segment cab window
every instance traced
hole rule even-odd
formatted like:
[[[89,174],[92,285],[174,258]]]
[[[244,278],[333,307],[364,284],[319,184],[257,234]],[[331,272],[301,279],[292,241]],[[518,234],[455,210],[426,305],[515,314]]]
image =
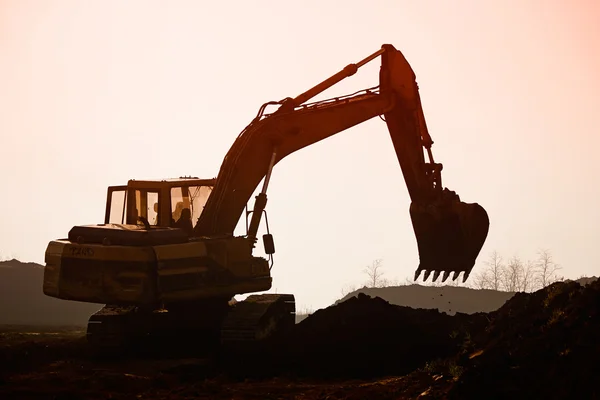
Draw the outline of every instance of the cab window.
[[[110,195],[110,203],[108,215],[108,223],[113,224],[121,224],[125,223],[125,216],[126,202],[127,192],[125,188],[121,190],[113,190]]]
[[[135,199],[135,204],[128,222],[130,224],[142,224],[142,222],[138,220],[138,217],[145,217],[150,225],[155,226],[159,224],[159,192],[154,190],[137,189],[134,191]]]
[[[171,189],[171,201],[172,217],[171,226],[175,226],[177,222],[181,220],[183,213],[183,217],[190,217],[193,224],[197,221],[203,210],[207,200],[212,190],[212,187],[206,186],[183,186],[181,187],[175,187]],[[184,209],[190,210],[184,212]]]

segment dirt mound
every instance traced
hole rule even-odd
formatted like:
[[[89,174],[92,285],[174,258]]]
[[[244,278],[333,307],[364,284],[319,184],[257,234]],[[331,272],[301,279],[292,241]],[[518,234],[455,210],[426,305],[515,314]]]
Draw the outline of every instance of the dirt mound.
[[[329,378],[340,377],[358,377],[365,378],[393,374],[404,374],[424,365],[429,359],[456,354],[464,340],[464,333],[473,330],[483,329],[487,321],[484,314],[471,315],[459,314],[452,316],[433,310],[415,309],[393,305],[380,298],[372,298],[363,294],[336,305],[316,312],[297,325],[288,338],[272,347],[275,351],[278,370],[290,371],[297,375]]]
[[[0,262],[0,324],[5,325],[76,325],[85,326],[90,315],[100,309],[102,305],[66,301],[48,297],[43,292],[43,266],[35,263],[23,263],[17,260]]]
[[[479,398],[490,393],[503,397],[568,398],[596,398],[600,396],[600,390],[594,382],[600,371],[598,360],[600,356],[600,282],[596,280],[584,286],[576,282],[557,283],[532,294],[517,294],[499,310],[491,315],[491,321],[487,328],[475,337],[470,355],[466,354],[461,358],[464,372],[452,391],[452,397],[458,399]]]
[[[363,294],[315,313],[296,326],[289,339],[272,347],[279,357],[276,370],[306,377],[331,378],[366,378],[406,374],[418,369],[451,377],[452,398],[482,398],[494,393],[501,397],[528,395],[547,398],[567,398],[576,393],[578,398],[591,398],[598,393],[591,383],[599,372],[600,346],[596,340],[600,335],[600,282],[596,280],[584,286],[574,281],[557,283],[531,294],[517,293],[495,312],[468,314],[457,313],[453,316],[431,310],[395,306],[380,298],[372,298]]]

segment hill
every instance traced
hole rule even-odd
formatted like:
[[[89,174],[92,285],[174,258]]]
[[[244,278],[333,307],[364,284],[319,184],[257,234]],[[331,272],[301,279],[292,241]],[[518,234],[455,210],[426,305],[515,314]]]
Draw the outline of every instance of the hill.
[[[100,308],[100,305],[60,300],[46,296],[42,291],[43,277],[43,266],[36,263],[24,263],[14,259],[0,262],[0,324],[5,325],[86,325],[88,317]]]
[[[362,293],[372,297],[380,297],[391,304],[414,308],[435,309],[453,316],[456,312],[470,314],[482,312],[488,313],[497,310],[517,293],[512,292],[483,289],[476,289],[454,286],[424,286],[416,284],[396,286],[377,288],[364,287],[348,294],[333,304],[345,301]],[[564,283],[575,282],[585,287],[599,278],[594,276],[592,277],[584,277],[574,280],[566,279]]]
[[[336,303],[345,301],[362,293],[372,297],[380,297],[391,304],[413,308],[435,309],[453,316],[456,312],[470,314],[481,312],[489,312],[497,310],[508,300],[514,296],[515,292],[507,292],[484,289],[474,289],[462,287],[446,286],[435,287],[414,284],[410,285],[378,288],[363,288],[348,294]]]

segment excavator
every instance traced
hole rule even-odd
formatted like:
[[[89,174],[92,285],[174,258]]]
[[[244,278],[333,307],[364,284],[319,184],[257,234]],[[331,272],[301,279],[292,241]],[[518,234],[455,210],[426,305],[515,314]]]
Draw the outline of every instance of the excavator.
[[[433,141],[427,128],[414,72],[402,53],[391,44],[384,44],[380,49],[357,63],[350,64],[332,76],[296,97],[264,103],[255,117],[236,139],[224,158],[217,177],[206,179],[188,176],[177,179],[151,180],[129,180],[127,185],[108,187],[104,224],[74,226],[65,238],[51,241],[46,248],[43,288],[45,295],[60,299],[101,304],[102,308],[90,317],[87,326],[87,341],[96,350],[122,349],[150,338],[169,337],[177,341],[186,333],[197,339],[204,335],[222,346],[252,343],[289,332],[295,323],[295,299],[293,294],[257,293],[268,291],[272,285],[271,272],[275,248],[266,213],[267,191],[274,168],[286,156],[378,116],[386,123],[411,200],[409,211],[417,244],[419,263],[414,276],[416,282],[422,273],[425,282],[432,273],[435,282],[441,274],[443,283],[451,274],[454,281],[463,273],[463,283],[467,280],[488,234],[489,218],[484,208],[476,203],[464,203],[455,192],[443,187],[441,178],[442,164],[434,161],[432,150]],[[381,59],[378,86],[335,98],[310,102],[317,95],[357,72],[359,68],[377,58]],[[262,237],[265,256],[253,255],[263,215],[267,232]],[[245,213],[246,235],[236,235],[234,231]],[[263,181],[251,211],[248,203]],[[235,295],[250,294],[242,301],[235,301]],[[274,112],[266,113],[269,106],[277,107]]]

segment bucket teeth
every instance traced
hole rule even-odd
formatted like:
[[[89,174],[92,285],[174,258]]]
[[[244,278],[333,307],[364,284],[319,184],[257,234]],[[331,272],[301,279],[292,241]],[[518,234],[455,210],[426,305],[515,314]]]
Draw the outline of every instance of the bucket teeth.
[[[458,270],[460,271],[436,270],[434,269],[430,270],[418,268],[414,275],[414,279],[415,283],[423,274],[423,282],[427,282],[427,281],[432,274],[431,282],[436,282],[441,277],[440,283],[445,283],[452,274],[452,281],[456,281],[460,276],[461,273],[463,273],[462,279],[462,283],[465,283],[469,277],[471,271],[466,271]]]
[[[444,271],[444,273],[442,279],[442,283],[446,281],[450,274],[450,271]]]
[[[472,269],[486,239],[489,231],[489,218],[485,209],[477,203],[467,203],[461,202],[459,196],[449,190],[433,201],[412,201],[409,210],[414,232],[416,236],[417,245],[419,256],[419,269],[433,272],[439,269],[442,272],[448,271],[453,272],[458,271],[453,280],[457,279],[460,273]],[[426,274],[425,282],[430,275]]]
[[[466,282],[467,278],[468,279],[470,273],[466,271],[463,275],[462,283],[463,281],[463,283]]]
[[[426,270],[425,273],[423,280],[425,282],[426,282],[428,278],[432,271],[430,270]]]
[[[420,275],[423,270],[421,269],[417,269],[417,271],[415,273],[414,277],[414,281],[418,281],[416,280],[418,279]]]

